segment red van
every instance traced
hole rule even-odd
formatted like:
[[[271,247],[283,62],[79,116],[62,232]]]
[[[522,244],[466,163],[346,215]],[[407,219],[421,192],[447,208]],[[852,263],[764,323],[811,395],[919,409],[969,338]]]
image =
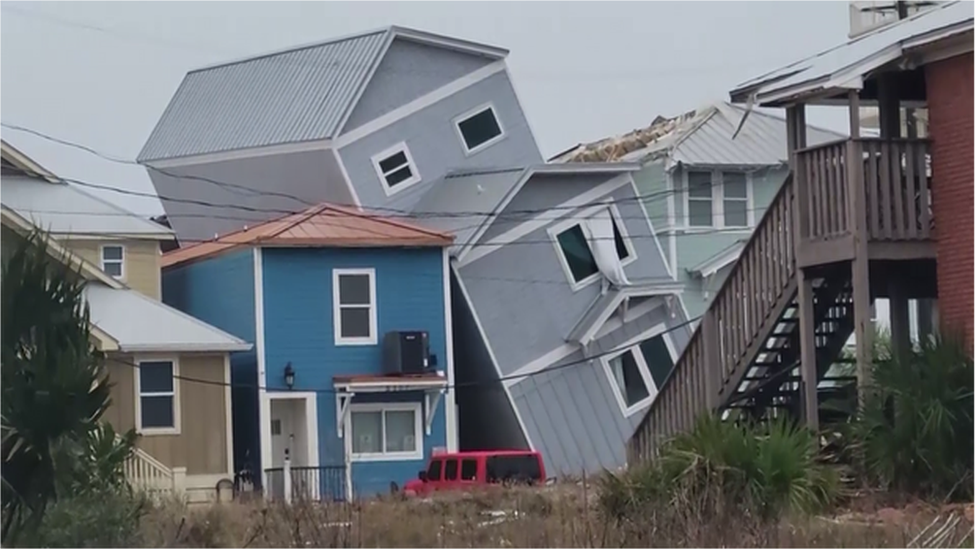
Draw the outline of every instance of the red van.
[[[546,478],[542,455],[535,451],[505,450],[497,451],[476,451],[453,453],[439,453],[432,455],[426,469],[418,473],[418,478],[406,482],[404,489],[405,496],[424,495],[434,491],[449,489],[463,489],[483,485],[507,483],[544,484]]]

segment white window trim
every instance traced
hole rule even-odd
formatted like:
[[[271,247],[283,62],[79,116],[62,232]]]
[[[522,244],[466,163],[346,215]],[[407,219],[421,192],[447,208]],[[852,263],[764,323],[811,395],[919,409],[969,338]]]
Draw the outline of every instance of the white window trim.
[[[577,292],[600,279],[601,275],[599,271],[579,281],[575,280],[567,260],[558,240],[558,235],[576,225],[580,225],[589,247],[589,241],[592,237],[588,227],[584,222],[591,218],[602,209],[609,208],[613,220],[620,232],[629,253],[628,259],[620,261],[622,266],[627,266],[638,258],[632,241],[623,222],[621,214],[614,203],[591,207],[574,214],[567,219],[546,230],[553,244],[560,264],[573,292]]]
[[[660,389],[654,381],[640,347],[640,343],[654,337],[661,336],[672,359],[672,363],[677,363],[677,352],[665,325],[661,324],[632,340],[627,347],[611,354],[604,355],[600,357],[607,379],[621,412],[625,418],[629,417],[648,407],[655,399]],[[648,390],[648,397],[628,407],[625,398],[615,379],[610,363],[611,360],[628,352],[632,352],[640,374]]]
[[[505,128],[493,103],[489,103],[483,104],[456,117],[452,120],[455,130],[466,157],[472,156],[490,147],[506,138],[507,136]],[[469,150],[460,127],[460,123],[486,110],[491,110],[500,131],[499,135],[480,144]]]
[[[136,366],[134,374],[135,416],[135,424],[137,433],[144,436],[167,435],[181,435],[181,404],[179,370],[179,357],[163,356],[158,357],[146,357],[140,358],[135,361]],[[173,371],[173,412],[174,426],[166,428],[142,428],[141,397],[146,396],[163,396],[163,393],[142,393],[140,389],[141,377],[141,364],[148,362],[171,362]]]
[[[400,192],[414,185],[422,180],[409,148],[405,142],[401,142],[373,156],[371,160],[378,178],[380,181],[386,195],[391,196]],[[390,186],[380,166],[380,162],[396,154],[402,152],[405,156],[409,167],[411,171],[411,177],[399,183],[394,186]]]
[[[682,191],[684,208],[683,217],[683,225],[686,232],[707,232],[716,229],[728,229],[732,231],[741,231],[745,233],[751,233],[755,227],[754,180],[752,171],[740,172],[746,175],[746,200],[747,226],[729,226],[725,225],[724,206],[724,181],[723,172],[740,171],[731,169],[689,168],[682,171],[681,177],[683,185]],[[690,215],[689,204],[691,200],[690,193],[690,179],[688,174],[692,172],[710,172],[712,176],[712,224],[708,226],[691,226],[690,221]]]
[[[369,345],[376,345],[378,340],[377,335],[377,309],[375,268],[361,268],[359,269],[333,269],[333,308],[334,342],[336,346]],[[370,336],[365,338],[342,338],[341,333],[341,316],[340,289],[339,280],[342,275],[369,275],[370,307],[369,323],[370,329]]]
[[[114,244],[104,244],[99,247],[99,257],[101,270],[107,274],[106,265],[106,261],[104,253],[106,248],[117,247],[121,249],[121,260],[111,260],[110,263],[120,262],[121,266],[120,275],[114,278],[121,281],[125,281],[126,277],[125,258],[126,260],[126,247],[122,244],[112,243]]]
[[[350,404],[344,427],[344,433],[351,435],[343,437],[347,446],[348,453],[352,462],[374,462],[422,460],[424,456],[424,441],[423,412],[421,403],[407,402],[403,403],[378,403]],[[379,412],[383,413],[381,436],[381,444],[385,446],[386,421],[384,413],[392,411],[411,411],[415,415],[414,432],[416,443],[416,449],[412,452],[400,452],[357,454],[352,451],[354,434],[352,427],[352,415],[357,412]]]

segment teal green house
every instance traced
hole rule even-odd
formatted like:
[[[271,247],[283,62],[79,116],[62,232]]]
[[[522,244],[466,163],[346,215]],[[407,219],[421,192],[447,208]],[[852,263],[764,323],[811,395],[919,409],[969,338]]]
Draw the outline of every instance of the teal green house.
[[[588,144],[578,145],[551,158],[549,162],[639,162],[642,169],[633,174],[640,198],[676,280],[683,285],[682,300],[689,318],[697,318],[705,312],[714,293],[719,289],[748,239],[787,176],[786,121],[773,111],[755,109],[747,114],[745,107],[719,102],[672,118],[658,117],[648,127]],[[845,138],[843,134],[808,126],[808,143],[812,145]]]

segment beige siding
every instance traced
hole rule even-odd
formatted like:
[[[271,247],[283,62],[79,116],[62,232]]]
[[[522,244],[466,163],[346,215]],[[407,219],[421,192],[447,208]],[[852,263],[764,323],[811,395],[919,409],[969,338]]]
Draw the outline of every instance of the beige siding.
[[[161,299],[160,280],[160,251],[159,242],[154,240],[121,240],[117,241],[64,239],[60,241],[64,246],[96,266],[101,267],[101,246],[105,244],[124,245],[124,282],[132,288],[156,300]]]
[[[187,475],[229,473],[228,468],[227,424],[226,388],[222,385],[225,380],[224,355],[183,354],[178,357],[180,377],[209,381],[213,383],[202,383],[183,379],[179,380],[179,391],[181,431],[179,435],[145,435],[139,437],[137,446],[170,467],[187,467]],[[112,404],[104,417],[117,429],[123,432],[135,427],[135,401],[134,372],[135,356],[124,354],[110,357],[107,363],[112,384]]]

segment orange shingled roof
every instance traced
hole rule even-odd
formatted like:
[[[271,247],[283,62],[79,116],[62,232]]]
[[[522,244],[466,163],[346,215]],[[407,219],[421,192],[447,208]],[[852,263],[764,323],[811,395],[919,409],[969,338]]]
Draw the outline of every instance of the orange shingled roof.
[[[452,235],[424,228],[398,220],[386,218],[349,208],[328,204],[321,204],[296,213],[223,235],[212,240],[191,245],[162,254],[162,268],[217,255],[235,247],[254,245],[281,247],[380,247],[413,246],[421,247],[450,245],[454,239]]]

